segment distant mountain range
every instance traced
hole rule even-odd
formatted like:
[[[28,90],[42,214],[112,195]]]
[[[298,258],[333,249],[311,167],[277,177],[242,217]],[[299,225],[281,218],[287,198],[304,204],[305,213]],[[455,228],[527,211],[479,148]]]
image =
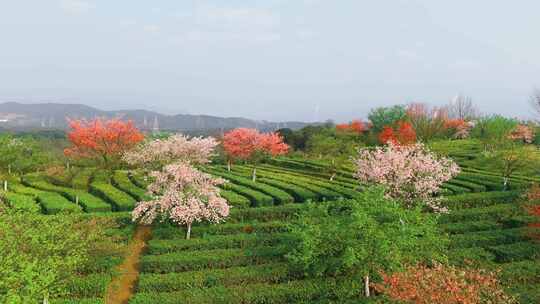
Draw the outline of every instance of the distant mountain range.
[[[142,110],[131,110],[105,111],[81,104],[40,103],[36,104],[30,104],[14,102],[0,103],[0,128],[14,130],[67,129],[67,119],[92,119],[97,117],[112,118],[118,118],[134,121],[137,127],[145,131],[160,130],[194,132],[214,130],[226,130],[241,127],[255,128],[264,131],[271,131],[281,128],[299,129],[309,124],[308,123],[292,121],[286,122],[280,122],[260,121],[237,117],[221,117],[205,115],[192,115],[186,114],[166,115],[152,111]]]

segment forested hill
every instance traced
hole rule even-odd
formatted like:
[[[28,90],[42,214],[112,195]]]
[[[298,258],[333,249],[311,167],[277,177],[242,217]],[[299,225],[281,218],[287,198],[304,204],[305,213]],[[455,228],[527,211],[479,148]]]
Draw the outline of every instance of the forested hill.
[[[263,131],[275,130],[281,128],[300,129],[308,124],[301,122],[279,122],[259,121],[237,117],[221,117],[205,115],[192,115],[188,114],[166,115],[151,111],[137,109],[113,111],[105,111],[81,104],[42,103],[38,104],[26,104],[14,102],[0,103],[0,128],[17,130],[40,129],[63,129],[67,127],[67,118],[75,119],[84,118],[91,119],[97,117],[120,118],[134,121],[138,128],[145,130],[174,130],[185,131],[224,130],[242,127],[256,128]]]

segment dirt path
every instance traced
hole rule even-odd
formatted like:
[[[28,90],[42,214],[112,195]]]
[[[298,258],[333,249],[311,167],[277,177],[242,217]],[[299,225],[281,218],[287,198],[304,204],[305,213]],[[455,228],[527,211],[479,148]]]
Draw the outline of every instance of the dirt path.
[[[127,304],[129,299],[132,295],[139,276],[139,261],[147,242],[151,236],[151,227],[139,225],[136,229],[134,236],[128,249],[128,254],[122,264],[117,267],[118,274],[112,281],[108,287],[105,297],[105,304]]]

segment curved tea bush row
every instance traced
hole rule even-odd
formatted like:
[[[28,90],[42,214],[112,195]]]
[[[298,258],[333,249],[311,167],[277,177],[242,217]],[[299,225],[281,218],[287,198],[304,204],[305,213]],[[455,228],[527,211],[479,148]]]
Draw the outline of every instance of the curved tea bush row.
[[[513,262],[527,260],[532,260],[536,259],[540,257],[540,243],[536,242],[527,241],[521,242],[490,247],[489,249],[495,256],[496,261],[500,263]]]
[[[33,213],[39,213],[42,211],[40,206],[37,202],[35,197],[33,196],[15,193],[13,192],[6,192],[2,194],[2,199],[3,197],[12,209]]]
[[[208,170],[209,173],[216,175],[225,179],[237,185],[248,187],[251,189],[261,192],[272,197],[277,204],[283,204],[290,203],[294,202],[294,198],[286,192],[277,188],[267,185],[259,183],[254,182],[247,178],[241,177],[231,174],[222,171],[217,169]]]
[[[106,290],[108,285],[112,279],[112,275],[108,273],[103,274],[101,273],[96,273],[74,279],[68,283],[67,290],[71,297],[80,298],[97,298],[103,296]]]
[[[449,184],[462,187],[468,189],[473,192],[486,192],[487,190],[486,186],[475,183],[465,180],[456,179],[452,179],[447,183]]]
[[[227,235],[220,235],[196,239],[186,240],[177,239],[171,240],[151,240],[148,244],[148,254],[151,255],[167,254],[181,251],[194,250],[228,249],[234,249],[259,246],[274,246],[286,242],[291,242],[294,238],[289,234],[280,233],[268,234],[255,234],[239,233],[241,234]]]
[[[439,222],[442,224],[446,223],[450,223],[462,221],[483,220],[492,220],[497,221],[499,220],[521,214],[521,210],[519,206],[511,204],[497,204],[486,207],[482,208],[482,207],[458,210],[453,211],[440,217]]]
[[[442,230],[450,234],[461,234],[471,232],[485,231],[490,230],[501,229],[503,225],[498,222],[490,220],[483,220],[481,221],[473,220],[471,221],[460,222],[438,225]]]
[[[357,179],[353,178],[349,178],[338,175],[335,176],[333,181],[330,181],[330,174],[324,173],[319,172],[321,171],[311,171],[298,169],[287,167],[281,167],[272,165],[265,164],[259,167],[278,173],[285,173],[290,175],[294,175],[302,177],[306,177],[314,179],[321,181],[330,183],[353,189],[358,185]]]
[[[444,191],[444,189],[449,190],[450,194],[458,195],[461,194],[470,193],[471,191],[470,189],[460,186],[453,184],[448,183],[444,183],[441,187]]]
[[[77,189],[80,189],[87,190],[92,176],[96,170],[95,168],[81,168],[78,172],[73,178],[71,182],[73,187]]]
[[[63,196],[57,193],[53,192],[48,192],[17,184],[12,183],[10,187],[16,193],[29,195],[35,197],[37,201],[42,207],[47,214],[54,214],[62,212],[74,213],[78,213],[82,212],[82,208],[67,199]]]
[[[274,204],[274,198],[270,196],[256,190],[251,189],[247,187],[230,183],[223,185],[224,189],[232,191],[249,199],[252,207],[271,206]]]
[[[194,288],[205,288],[219,286],[231,287],[256,283],[280,283],[292,278],[288,264],[284,263],[271,263],[269,264],[239,267],[233,267],[225,269],[205,269],[205,270],[163,274],[142,274],[139,279],[138,292],[147,293],[172,292],[176,291],[187,290]]]
[[[245,197],[235,192],[227,190],[221,189],[220,191],[220,195],[228,201],[229,205],[230,205],[236,208],[246,208],[250,207],[251,203],[251,201]]]
[[[288,252],[288,247],[261,247],[247,250],[241,249],[228,249],[206,250],[197,251],[197,254],[187,254],[183,252],[159,255],[151,255],[143,256],[140,263],[142,272],[159,273],[163,273],[189,271],[200,270],[208,268],[226,268],[236,266],[245,266],[265,263],[282,260],[284,254]]]
[[[511,229],[503,229],[484,231],[453,235],[451,238],[451,248],[480,247],[494,246],[504,244],[509,244],[514,243],[528,239],[524,229],[520,228],[515,228]]]
[[[496,204],[505,203],[510,203],[515,201],[519,199],[521,192],[519,191],[495,191],[491,192],[473,193],[466,194],[447,196],[444,199],[443,203],[451,210],[456,210],[460,209],[480,207],[484,207]]]
[[[227,304],[233,303],[252,304],[272,304],[295,303],[314,303],[320,299],[333,299],[337,293],[349,291],[354,287],[349,286],[343,287],[337,286],[336,282],[330,279],[292,281],[279,284],[260,283],[256,284],[242,285],[229,288],[225,288],[221,286],[210,288],[194,288],[182,291],[169,293],[138,293],[128,302],[131,304],[147,304],[151,303],[170,304],[198,303]],[[355,301],[356,304],[369,303],[376,303],[374,298],[373,300]],[[325,303],[332,303],[331,300]]]
[[[287,232],[288,228],[286,223],[279,221],[272,222],[260,222],[225,224],[206,226],[197,226],[192,229],[192,236],[197,238],[209,235],[232,235],[240,233],[274,233]],[[158,227],[153,230],[153,236],[154,240],[167,239],[185,239],[185,231],[183,228],[175,227]]]
[[[24,176],[23,179],[23,184],[42,190],[46,191],[59,193],[74,203],[78,201],[79,204],[83,206],[84,211],[89,212],[107,212],[112,210],[111,205],[107,203],[98,197],[94,196],[87,192],[82,190],[77,190],[65,187],[57,186],[49,183],[41,176]]]
[[[113,173],[112,179],[112,183],[115,187],[128,194],[132,196],[135,200],[139,201],[145,201],[150,199],[150,195],[148,195],[144,189],[138,187],[137,185],[133,184],[129,177],[129,172],[125,171],[118,170]]]
[[[296,202],[304,202],[310,200],[316,201],[320,199],[320,195],[317,194],[305,188],[289,183],[277,180],[266,178],[258,178],[258,182],[272,186],[281,189],[286,192],[293,196]]]
[[[110,176],[110,172],[103,171],[99,171],[94,174],[94,177],[89,187],[90,192],[108,202],[113,206],[115,211],[129,211],[133,209],[136,203],[135,199],[129,195],[121,191],[109,183],[111,180]]]

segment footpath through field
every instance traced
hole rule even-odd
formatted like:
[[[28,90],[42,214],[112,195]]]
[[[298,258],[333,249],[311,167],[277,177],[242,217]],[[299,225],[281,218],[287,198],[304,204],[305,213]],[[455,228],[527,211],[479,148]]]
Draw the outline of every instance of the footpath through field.
[[[105,297],[105,304],[127,304],[134,291],[135,285],[139,276],[139,261],[142,254],[147,245],[147,241],[151,238],[152,231],[151,226],[138,225],[136,229],[133,239],[128,249],[128,253],[123,263],[117,268],[118,274],[112,281],[108,287]]]

